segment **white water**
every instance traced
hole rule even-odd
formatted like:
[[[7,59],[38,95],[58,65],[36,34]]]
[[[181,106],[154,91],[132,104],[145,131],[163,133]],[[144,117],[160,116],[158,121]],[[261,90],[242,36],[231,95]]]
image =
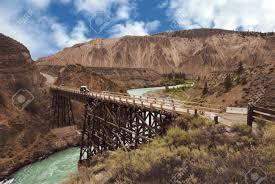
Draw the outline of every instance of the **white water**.
[[[12,178],[8,181],[4,181],[0,182],[0,184],[60,184],[65,180],[73,173],[77,171],[77,166],[79,158],[80,148],[70,148],[63,151],[56,153],[41,161],[36,162],[25,167],[16,172]],[[141,96],[148,92],[156,91],[158,90],[165,89],[164,85],[163,87],[142,88],[136,89],[132,89],[127,91],[131,96],[136,95]],[[181,87],[184,85],[179,85],[175,86],[169,86],[169,88],[177,87]]]

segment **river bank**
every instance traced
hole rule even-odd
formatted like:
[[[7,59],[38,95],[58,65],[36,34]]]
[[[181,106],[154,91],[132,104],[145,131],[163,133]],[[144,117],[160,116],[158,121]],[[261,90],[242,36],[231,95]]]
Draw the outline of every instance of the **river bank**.
[[[14,184],[18,183],[23,184],[37,183],[42,184],[52,184],[62,182],[65,178],[69,177],[70,173],[77,171],[77,165],[79,157],[79,147],[67,147],[62,150],[57,150],[51,154],[37,160],[22,167],[7,179],[1,182],[0,184]]]
[[[46,160],[53,155],[61,151],[65,150],[69,148],[78,147],[79,145],[79,141],[80,139],[79,134],[76,133],[75,129],[68,128],[67,127],[65,131],[64,128],[62,130],[52,131],[47,136],[46,140],[42,141],[38,143],[40,147],[43,147],[38,150],[37,150],[31,155],[26,158],[22,159],[24,160],[10,161],[13,162],[5,167],[5,171],[0,173],[0,184],[9,184],[9,181],[13,180],[17,173],[20,173],[26,167],[35,163],[40,162],[44,160]],[[18,159],[19,157],[20,159],[19,155],[21,155],[24,153],[18,153]]]

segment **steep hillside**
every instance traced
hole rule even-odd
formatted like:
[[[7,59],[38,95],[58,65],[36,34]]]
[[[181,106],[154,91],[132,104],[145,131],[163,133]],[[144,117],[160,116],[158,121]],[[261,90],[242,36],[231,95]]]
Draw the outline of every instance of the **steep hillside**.
[[[274,91],[275,87],[275,65],[264,65],[251,68],[245,70],[240,74],[235,73],[237,72],[232,72],[220,74],[218,73],[214,73],[210,75],[204,80],[198,83],[197,87],[202,89],[205,81],[207,81],[209,85],[209,93],[205,96],[207,103],[220,104],[225,104],[229,106],[235,106],[246,107],[247,103],[251,103],[262,106],[262,107],[275,108],[275,95]],[[225,89],[225,84],[224,84],[226,76],[230,76],[232,83],[232,85],[227,92]],[[192,95],[195,93],[191,91]]]
[[[0,180],[12,173],[21,166],[44,157],[53,152],[64,148],[70,145],[70,146],[78,144],[78,140],[76,136],[67,137],[59,136],[59,134],[55,134],[50,130],[49,125],[50,120],[49,117],[50,97],[47,91],[44,87],[45,79],[40,75],[38,70],[32,60],[29,52],[26,47],[14,40],[1,34],[0,35]],[[65,144],[55,144],[62,139]]]
[[[267,34],[261,33],[251,33],[247,32],[243,33],[230,31],[205,29],[199,29],[197,30],[192,30],[168,33],[162,33],[151,36],[127,36],[115,39],[102,39],[94,40],[67,48],[51,56],[39,59],[38,65],[50,65],[54,64],[63,65],[77,63],[84,66],[101,67],[107,67],[146,68],[153,69],[160,73],[179,72],[184,72],[191,75],[203,75],[211,71],[232,70],[239,62],[243,62],[246,67],[253,66],[265,63],[274,63],[275,47],[275,36],[271,33]]]
[[[193,101],[226,107],[228,106],[241,107],[246,107],[248,103],[252,103],[259,106],[274,109],[275,107],[275,65],[267,64],[259,66],[244,69],[240,72],[237,70],[229,72],[214,72],[210,73],[204,77],[194,80],[195,86],[190,89],[168,90],[150,93],[149,95],[154,96],[164,96],[171,95],[182,100]],[[230,80],[229,84],[225,84],[226,78]]]
[[[89,70],[89,69],[79,65],[70,65],[68,66],[63,68],[58,74],[58,78],[56,82],[55,81],[55,85],[63,85],[74,88],[78,88],[82,85],[87,85],[92,90],[100,91],[104,91],[108,90],[109,91],[122,92],[126,93],[126,89],[121,86],[118,85],[112,81],[106,78],[102,75],[99,75],[90,71]]]
[[[159,86],[167,84],[172,84],[173,86],[174,82],[162,76],[162,75],[151,69],[139,68],[121,68],[99,67],[84,67],[80,65],[68,65],[64,66],[52,65],[49,66],[45,65],[38,65],[39,70],[43,74],[47,74],[52,76],[58,78],[58,82],[55,84],[59,85],[62,83],[78,88],[82,84],[88,85],[97,90],[124,91],[130,88],[139,88],[151,86]],[[74,85],[71,84],[74,83]]]

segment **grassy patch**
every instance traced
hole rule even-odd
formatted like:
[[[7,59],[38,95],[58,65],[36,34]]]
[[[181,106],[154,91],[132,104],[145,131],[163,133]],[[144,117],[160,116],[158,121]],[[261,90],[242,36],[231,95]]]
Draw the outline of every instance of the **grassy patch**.
[[[188,90],[192,88],[193,81],[189,80],[183,80],[179,83],[177,84],[182,85],[184,86],[170,88],[166,87],[164,91],[163,89],[163,93],[180,98],[182,100],[187,100],[188,98],[188,96],[184,93]]]
[[[233,131],[241,134],[242,135],[246,136],[250,135],[252,131],[251,127],[250,127],[245,124],[234,124],[232,127],[232,129]]]

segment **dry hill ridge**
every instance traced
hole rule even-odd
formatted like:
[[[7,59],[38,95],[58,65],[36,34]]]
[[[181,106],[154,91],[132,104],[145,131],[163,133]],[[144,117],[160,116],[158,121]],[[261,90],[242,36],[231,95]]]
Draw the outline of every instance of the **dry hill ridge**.
[[[135,68],[146,68],[153,69],[160,73],[181,72],[192,75],[204,75],[211,71],[229,71],[235,68],[239,62],[243,62],[245,67],[249,67],[266,63],[275,63],[275,35],[271,33],[239,32],[211,29],[197,29],[195,30],[190,30],[167,33],[161,33],[150,36],[126,36],[121,38],[109,39],[101,39],[89,41],[63,50],[53,55],[39,59],[38,65],[62,65],[79,63],[84,66],[99,67],[112,67]]]

